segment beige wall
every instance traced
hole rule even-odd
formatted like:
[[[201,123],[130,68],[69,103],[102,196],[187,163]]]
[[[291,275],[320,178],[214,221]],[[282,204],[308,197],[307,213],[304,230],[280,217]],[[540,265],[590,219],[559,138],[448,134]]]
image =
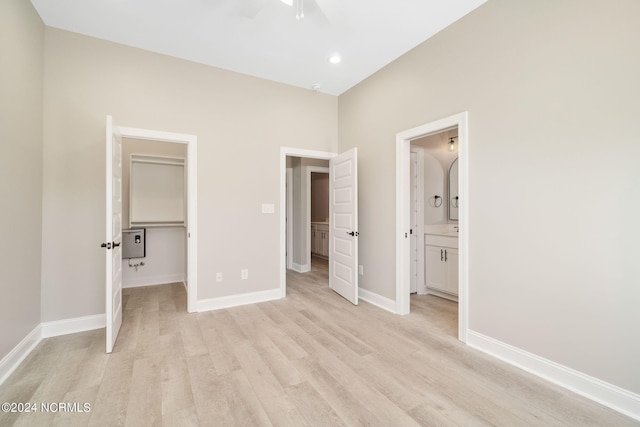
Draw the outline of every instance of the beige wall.
[[[328,173],[317,173],[311,172],[311,222],[323,222],[329,219],[329,180]]]
[[[260,203],[278,203],[279,145],[337,152],[339,118],[340,152],[358,145],[360,158],[360,257],[365,269],[361,287],[394,299],[395,263],[395,133],[462,111],[469,111],[470,213],[470,326],[473,330],[632,391],[640,393],[640,347],[638,246],[640,199],[635,197],[640,179],[640,132],[637,127],[640,65],[639,1],[621,0],[614,9],[605,1],[519,2],[492,0],[340,97],[336,98],[48,28],[44,28],[29,2],[10,0],[0,2],[0,119],[3,239],[12,245],[2,245],[3,296],[0,309],[0,358],[40,322],[104,313],[102,227],[104,220],[104,115],[112,114],[120,125],[196,134],[199,138],[199,299],[277,288],[278,284],[278,215],[260,215]],[[239,268],[249,268],[251,280],[239,282]],[[225,272],[223,284],[215,284],[215,271]],[[46,67],[43,98],[43,48]],[[497,195],[509,203],[496,203]]]
[[[105,115],[112,114],[117,125],[198,135],[198,194],[199,242],[198,298],[202,299],[274,289],[279,287],[279,214],[267,215],[261,213],[261,203],[279,204],[279,147],[286,146],[326,151],[337,151],[337,98],[152,53],[47,27],[45,50],[43,252],[42,314],[45,321],[104,313],[104,254],[102,248],[104,215],[104,133]],[[83,230],[75,235],[72,246],[60,246],[72,230]],[[249,280],[240,281],[241,268],[250,269]],[[223,272],[223,283],[215,283],[215,272]]]
[[[366,273],[361,279],[361,287],[393,299],[395,290],[395,133],[467,110],[469,115],[469,273],[470,329],[634,392],[640,392],[640,285],[639,223],[640,131],[636,124],[640,115],[640,30],[640,1],[620,0],[614,5],[604,1],[528,1],[492,0],[339,97],[340,151],[358,145],[360,157],[360,259]]]
[[[0,303],[0,360],[40,323],[40,287],[42,192],[42,109],[44,26],[30,2],[22,0],[3,0],[0,5],[0,170],[2,175],[0,180],[2,243],[0,247],[0,266],[2,285]]]

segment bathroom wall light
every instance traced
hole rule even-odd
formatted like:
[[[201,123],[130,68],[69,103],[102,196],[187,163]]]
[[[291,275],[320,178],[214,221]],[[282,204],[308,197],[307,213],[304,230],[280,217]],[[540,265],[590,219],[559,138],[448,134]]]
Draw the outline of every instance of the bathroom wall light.
[[[456,150],[455,143],[454,139],[458,137],[456,136],[454,137],[450,137],[450,139],[448,143],[448,151],[453,152]]]

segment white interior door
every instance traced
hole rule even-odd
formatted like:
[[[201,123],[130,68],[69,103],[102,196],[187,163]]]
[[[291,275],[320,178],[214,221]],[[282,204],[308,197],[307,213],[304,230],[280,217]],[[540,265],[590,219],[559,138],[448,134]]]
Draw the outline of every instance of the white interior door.
[[[330,159],[330,200],[329,207],[330,211],[329,278],[329,287],[355,305],[358,304],[358,217],[357,206],[358,193],[357,184],[357,147]]]
[[[106,117],[106,234],[106,241],[102,245],[106,250],[106,271],[105,277],[106,299],[106,352],[111,354],[122,323],[122,256],[121,251],[122,223],[122,141],[117,129],[113,124],[111,115]]]

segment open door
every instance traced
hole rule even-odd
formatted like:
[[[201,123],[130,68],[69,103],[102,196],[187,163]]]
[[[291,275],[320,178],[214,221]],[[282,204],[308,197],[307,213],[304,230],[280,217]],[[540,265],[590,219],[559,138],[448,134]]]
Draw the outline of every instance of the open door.
[[[329,287],[356,306],[358,302],[358,224],[357,201],[358,197],[357,184],[357,147],[330,159],[330,199],[329,208],[330,212],[329,273]]]
[[[122,256],[121,251],[122,221],[122,193],[121,189],[122,173],[122,141],[117,128],[113,125],[111,116],[106,116],[106,235],[105,241],[102,245],[106,250],[106,272],[105,276],[106,300],[106,352],[111,354],[122,323]]]

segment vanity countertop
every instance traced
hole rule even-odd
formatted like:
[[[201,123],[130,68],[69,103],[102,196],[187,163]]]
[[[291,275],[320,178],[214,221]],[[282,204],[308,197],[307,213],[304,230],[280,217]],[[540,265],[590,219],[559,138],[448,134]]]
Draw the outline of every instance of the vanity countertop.
[[[437,235],[451,237],[458,237],[459,233],[458,234],[457,224],[436,224],[432,225],[424,225],[424,234],[433,235]]]
[[[312,221],[311,224],[322,225],[329,225],[329,222],[320,222]]]

